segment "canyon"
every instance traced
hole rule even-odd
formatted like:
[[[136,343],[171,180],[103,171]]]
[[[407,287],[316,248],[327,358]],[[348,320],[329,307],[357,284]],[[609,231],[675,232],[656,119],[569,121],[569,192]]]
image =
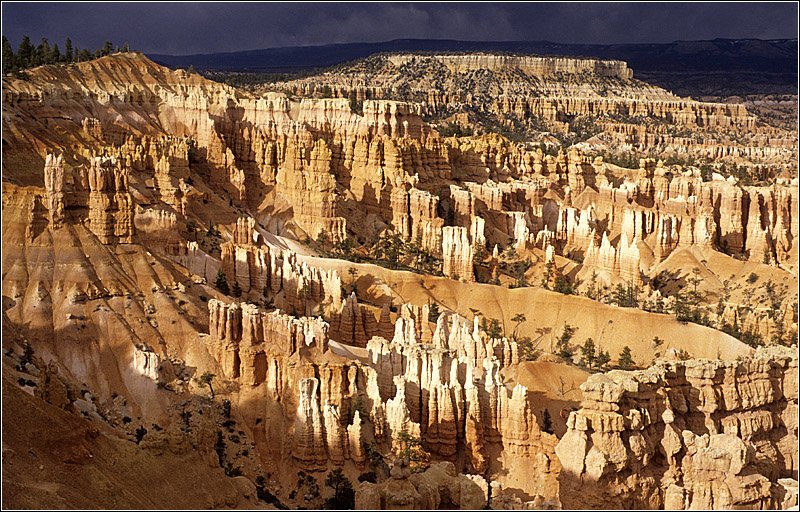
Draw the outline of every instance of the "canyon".
[[[515,508],[788,508],[797,506],[797,132],[765,124],[745,105],[694,101],[637,80],[624,61],[499,55],[380,55],[310,77],[247,91],[155,64],[143,54],[127,51],[76,64],[42,66],[3,80],[3,401],[21,412],[4,416],[3,475],[5,503],[13,506],[114,507],[324,507],[334,487],[325,478],[338,474],[352,482],[353,506],[362,509]],[[130,485],[117,477],[79,499],[55,470],[64,467],[116,475],[109,461],[131,461]],[[562,145],[552,133],[574,133],[576,118],[603,116],[594,139]],[[125,489],[148,479],[179,484],[155,497]],[[516,142],[495,128],[520,124],[539,138]],[[650,151],[627,167],[605,150]],[[446,134],[445,123],[481,127],[480,133]],[[58,435],[30,436],[30,425],[50,425]],[[739,166],[759,179],[742,180],[720,164]],[[676,159],[676,155],[707,159],[713,169]]]

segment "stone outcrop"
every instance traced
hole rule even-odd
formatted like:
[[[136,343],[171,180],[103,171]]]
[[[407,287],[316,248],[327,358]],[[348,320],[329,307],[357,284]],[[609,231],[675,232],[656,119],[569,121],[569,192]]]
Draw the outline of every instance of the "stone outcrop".
[[[53,229],[58,229],[63,225],[64,219],[64,205],[65,201],[64,196],[65,190],[63,160],[63,156],[48,154],[46,158],[45,166],[44,170],[45,188],[47,192],[47,207],[49,214],[50,224]]]
[[[120,243],[131,243],[134,235],[133,209],[133,202],[131,196],[128,192],[128,171],[120,168],[114,158],[108,159],[98,157],[92,160],[88,171],[89,193],[89,228],[105,245],[116,241]]]
[[[295,318],[277,311],[268,313],[251,304],[228,304],[212,299],[208,301],[210,334],[208,342],[210,352],[220,364],[227,378],[242,378],[248,385],[257,386],[267,379],[267,353],[279,353],[290,356],[304,347],[315,347],[323,353],[327,350],[328,334],[328,325],[324,320],[307,317]]]
[[[318,392],[319,383],[317,379],[305,378],[298,383],[299,393],[298,405],[294,435],[294,444],[293,455],[303,467],[325,467],[328,457],[325,448],[325,444],[322,415],[320,411]]]
[[[234,230],[234,241],[223,243],[221,247],[221,267],[229,283],[237,282],[244,293],[257,297],[280,294],[284,300],[283,307],[296,309],[304,314],[312,314],[313,305],[325,304],[339,306],[341,302],[341,279],[337,272],[316,268],[298,260],[297,255],[288,249],[277,251],[264,244],[259,233],[253,229],[252,224],[240,219]],[[197,265],[202,265],[203,255],[194,256],[201,260]]]
[[[446,276],[466,281],[474,281],[473,260],[473,248],[468,235],[469,232],[467,228],[459,227],[445,227],[442,231],[443,272]]]
[[[407,467],[408,462],[398,459],[393,466],[390,479],[378,484],[363,482],[356,488],[355,505],[357,510],[429,510],[449,508],[462,509],[481,509],[487,504],[486,483],[481,477],[470,477],[458,474],[452,463],[444,462],[433,465],[422,473],[411,474]]]
[[[68,182],[64,167],[63,155],[47,154],[44,172],[48,214],[51,228],[58,229],[62,227],[67,219],[66,208],[87,209],[88,227],[103,244],[120,243],[132,243],[135,231],[134,222],[134,201],[128,189],[128,171],[117,158],[91,157],[87,166],[75,168]]]
[[[778,480],[796,474],[797,408],[797,349],[772,347],[758,349],[753,357],[737,362],[694,360],[682,362],[660,362],[646,370],[633,372],[615,371],[591,376],[581,387],[584,397],[581,410],[570,413],[567,432],[554,449],[561,463],[561,499],[564,506],[599,507],[612,502],[631,508],[716,509],[737,507],[774,508],[776,496],[783,495]]]
[[[477,473],[486,471],[488,453],[492,445],[502,445],[509,455],[524,457],[539,451],[551,454],[544,459],[551,460],[555,438],[541,432],[536,418],[528,403],[527,391],[522,385],[509,392],[499,375],[500,370],[518,363],[517,347],[514,342],[489,338],[478,329],[477,321],[469,322],[457,315],[441,314],[430,343],[420,343],[416,337],[415,320],[411,315],[397,320],[395,338],[391,342],[375,337],[367,345],[372,365],[376,370],[376,388],[373,392],[374,402],[386,401],[386,407],[373,410],[372,419],[389,438],[395,438],[400,431],[418,432],[432,454],[442,459],[456,461],[456,453],[466,453],[465,470]]]

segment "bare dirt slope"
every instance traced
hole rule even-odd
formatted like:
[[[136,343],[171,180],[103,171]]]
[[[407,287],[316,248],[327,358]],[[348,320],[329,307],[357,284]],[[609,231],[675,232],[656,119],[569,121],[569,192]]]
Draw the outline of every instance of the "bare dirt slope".
[[[220,467],[213,468],[197,454],[190,452],[184,455],[166,453],[162,455],[142,449],[133,442],[122,438],[99,425],[58,408],[26,393],[11,380],[9,367],[5,364],[2,388],[4,413],[2,422],[3,436],[3,507],[56,509],[71,508],[101,509],[206,508],[251,508],[259,506],[255,500],[246,500],[244,494],[249,487],[239,478],[227,478]]]

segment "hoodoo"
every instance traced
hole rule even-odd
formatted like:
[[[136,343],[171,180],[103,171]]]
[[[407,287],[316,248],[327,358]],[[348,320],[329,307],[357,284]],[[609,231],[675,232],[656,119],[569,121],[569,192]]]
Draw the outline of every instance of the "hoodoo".
[[[796,127],[784,121],[782,98],[681,96],[648,82],[623,59],[482,52],[382,53],[324,70],[266,80],[261,74],[168,69],[139,52],[103,50],[94,58],[42,58],[34,63],[10,48],[15,68],[7,70],[4,38],[3,117],[3,407],[3,504],[12,508],[117,508],[602,509],[797,508],[797,310],[798,208]]]

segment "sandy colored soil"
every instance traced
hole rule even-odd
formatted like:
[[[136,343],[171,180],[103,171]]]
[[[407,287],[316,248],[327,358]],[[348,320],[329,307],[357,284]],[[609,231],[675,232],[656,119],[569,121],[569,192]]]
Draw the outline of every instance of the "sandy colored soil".
[[[210,462],[191,452],[181,455],[166,453],[160,455],[143,449],[102,426],[55,407],[23,391],[11,379],[12,369],[5,364],[2,386],[3,405],[6,412],[3,416],[2,508],[84,509],[233,508],[263,508],[263,504],[243,499],[243,482],[238,478],[227,478],[220,467],[211,467]]]
[[[579,408],[582,396],[579,386],[588,378],[589,373],[577,367],[557,362],[546,361],[521,362],[514,376],[516,382],[533,391],[531,398],[531,403],[535,410],[537,417],[543,417],[543,410],[547,410],[551,417],[554,433],[560,437],[566,432],[566,417],[568,412],[574,408]]]
[[[592,337],[598,349],[607,350],[614,361],[625,345],[630,347],[636,364],[646,366],[659,354],[670,348],[685,350],[693,357],[731,359],[751,353],[752,349],[725,333],[692,323],[682,324],[671,315],[651,313],[636,309],[611,306],[583,297],[562,294],[534,287],[511,289],[485,284],[459,282],[444,278],[392,270],[372,264],[358,264],[347,261],[307,257],[314,265],[325,268],[335,268],[343,275],[348,276],[348,268],[353,267],[358,271],[357,282],[360,299],[379,304],[392,300],[396,305],[405,302],[417,304],[438,302],[441,310],[450,309],[469,318],[476,312],[486,317],[499,319],[507,336],[513,332],[515,325],[510,319],[518,313],[525,314],[527,321],[519,326],[518,335],[538,338],[537,329],[550,328],[551,332],[543,337],[539,347],[546,352],[555,351],[555,341],[566,323],[578,328],[571,343],[582,344],[588,337]],[[665,341],[656,347],[652,341],[655,336]]]

